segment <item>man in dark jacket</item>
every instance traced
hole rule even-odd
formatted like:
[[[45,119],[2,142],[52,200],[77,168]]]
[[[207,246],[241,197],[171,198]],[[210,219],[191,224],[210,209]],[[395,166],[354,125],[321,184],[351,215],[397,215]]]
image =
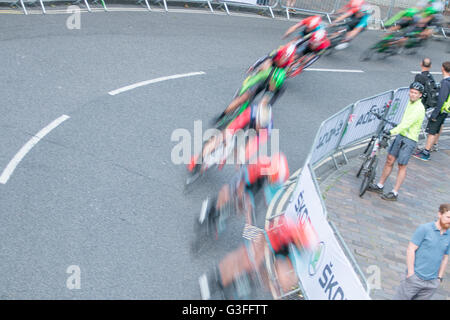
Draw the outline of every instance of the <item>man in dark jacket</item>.
[[[437,101],[435,100],[431,102],[431,92],[426,91],[430,89],[436,88],[436,82],[430,72],[431,66],[431,58],[424,58],[421,63],[421,68],[422,72],[416,75],[414,81],[422,84],[425,88],[425,93],[422,98],[422,102],[426,109],[431,108],[435,108]]]
[[[447,61],[442,64],[442,69],[443,79],[441,82],[437,104],[432,113],[429,120],[426,130],[428,134],[425,149],[418,153],[413,156],[424,161],[428,161],[430,158],[430,151],[432,146],[437,143],[437,138],[438,140],[440,130],[447,116],[450,111],[450,101],[449,97],[450,91],[450,61]]]

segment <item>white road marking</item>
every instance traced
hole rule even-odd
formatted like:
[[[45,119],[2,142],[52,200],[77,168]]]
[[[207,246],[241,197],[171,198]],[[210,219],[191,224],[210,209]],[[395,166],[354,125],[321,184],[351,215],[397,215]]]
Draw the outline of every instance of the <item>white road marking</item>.
[[[5,169],[0,177],[0,183],[6,184],[8,180],[14,171],[17,166],[20,162],[31,149],[45,136],[51,131],[61,124],[61,123],[70,118],[70,117],[66,115],[62,115],[62,116],[58,118],[42,129],[25,144],[13,158],[9,163]]]
[[[206,74],[202,71],[200,72],[195,72],[183,74],[178,74],[170,76],[162,77],[149,80],[140,82],[120,88],[109,92],[108,93],[113,96],[139,87],[155,83],[178,78],[187,77]]]
[[[312,68],[308,68],[304,70],[306,71],[310,71],[327,72],[336,72],[353,73],[364,73],[364,71],[360,70],[342,69],[326,69]]]
[[[442,75],[442,73],[440,72],[430,72],[430,74],[438,75]],[[422,72],[420,71],[409,71],[413,74],[419,74]]]

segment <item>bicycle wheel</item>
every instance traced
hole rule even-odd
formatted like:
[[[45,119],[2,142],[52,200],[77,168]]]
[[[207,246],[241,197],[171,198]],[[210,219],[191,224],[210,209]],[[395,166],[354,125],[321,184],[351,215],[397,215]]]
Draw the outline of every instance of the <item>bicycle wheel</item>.
[[[369,163],[371,159],[369,156],[372,152],[373,144],[374,143],[373,140],[371,140],[365,149],[362,155],[363,157],[364,155],[364,160],[360,167],[356,175],[357,179],[365,168],[367,169],[369,167]]]
[[[365,193],[370,183],[374,181],[376,170],[377,158],[375,155],[370,161],[370,163],[366,172],[364,175],[363,180],[361,184],[359,192],[359,196],[362,197]]]

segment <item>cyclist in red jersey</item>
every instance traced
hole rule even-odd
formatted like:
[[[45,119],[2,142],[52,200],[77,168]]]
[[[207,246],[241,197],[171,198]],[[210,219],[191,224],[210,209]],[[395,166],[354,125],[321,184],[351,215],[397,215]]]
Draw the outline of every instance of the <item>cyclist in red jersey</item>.
[[[320,29],[317,31],[313,32],[309,38],[300,40],[296,44],[296,50],[294,58],[295,62],[294,61],[288,70],[288,72],[292,72],[291,76],[297,75],[313,63],[318,60],[323,53],[329,48],[331,44],[326,30],[324,29]]]
[[[228,254],[220,261],[218,265],[208,272],[199,277],[199,281],[202,299],[210,299],[215,292],[220,291],[226,299],[248,299],[253,287],[259,283],[263,286],[267,286],[268,277],[266,268],[262,268],[265,254],[265,249],[268,248],[275,257],[275,270],[283,288],[289,288],[299,283],[295,271],[295,262],[291,260],[290,251],[291,244],[301,251],[314,250],[318,243],[318,239],[317,235],[313,229],[304,224],[298,224],[283,215],[279,219],[276,225],[266,230],[262,230],[253,240],[248,242],[232,252]]]
[[[322,28],[324,28],[324,25],[321,17],[317,15],[316,15],[304,19],[289,28],[285,33],[282,38],[284,39],[286,38],[297,30],[299,30],[299,31],[296,38],[298,39],[303,38],[308,35]]]
[[[214,136],[204,144],[202,154],[200,155],[193,156],[187,169],[193,174],[199,170],[202,164],[197,160],[200,156],[204,159],[215,150],[223,142],[224,144],[228,143],[233,139],[236,132],[240,130],[253,129],[256,134],[255,136],[251,136],[246,146],[246,153],[245,164],[258,149],[260,145],[266,143],[273,127],[272,116],[272,106],[275,102],[284,92],[284,88],[281,87],[276,90],[265,92],[258,104],[253,103],[231,122],[226,128],[222,130],[220,134]],[[276,86],[276,83],[270,83],[269,86]],[[284,74],[284,70],[278,69],[279,72]]]
[[[270,157],[264,156],[257,158],[254,162],[241,167],[240,171],[235,175],[230,183],[223,186],[216,198],[211,200],[208,198],[203,202],[198,223],[197,237],[202,237],[203,235],[200,229],[204,231],[208,237],[215,235],[217,237],[225,228],[225,222],[228,218],[231,212],[223,210],[227,204],[234,204],[236,211],[244,213],[246,217],[247,224],[253,225],[253,211],[255,207],[254,199],[254,195],[263,189],[267,206],[274,195],[283,185],[289,177],[289,169],[286,157],[283,153],[277,153]]]

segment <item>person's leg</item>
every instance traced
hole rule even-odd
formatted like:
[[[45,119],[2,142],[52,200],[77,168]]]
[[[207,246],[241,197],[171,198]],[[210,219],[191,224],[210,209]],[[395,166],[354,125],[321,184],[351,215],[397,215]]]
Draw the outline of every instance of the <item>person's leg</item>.
[[[266,242],[264,235],[261,233],[255,240],[250,243],[250,249],[245,245],[243,245],[234,251],[225,256],[225,258],[221,260],[218,267],[221,284],[225,287],[229,285],[243,273],[255,271],[255,268],[258,268],[264,259],[264,249]]]
[[[421,289],[420,285],[417,280],[417,276],[414,274],[408,278],[404,277],[401,281],[399,286],[393,298],[393,300],[413,300],[417,294]]]
[[[397,194],[399,190],[406,177],[407,165],[400,165],[399,163],[398,168],[398,172],[395,184],[393,190]]]
[[[418,292],[414,298],[414,300],[430,300],[431,298],[437,290],[441,282],[437,279],[431,280],[422,280],[420,279],[423,284],[423,285],[422,289],[418,291]]]
[[[395,184],[392,192],[396,197],[400,188],[406,177],[407,165],[417,145],[416,141],[403,137],[401,138],[400,148],[397,159],[398,163],[398,172]]]
[[[241,105],[250,98],[250,93],[247,91],[241,95],[235,98],[226,108],[224,113],[229,113],[233,111]]]
[[[378,183],[380,185],[384,185],[387,179],[390,175],[392,171],[396,159],[393,155],[389,154],[388,154],[385,165],[384,164],[383,170]]]
[[[425,147],[426,150],[430,151],[432,146],[436,143],[434,142],[437,141],[437,135],[435,134],[428,134],[426,142]]]

